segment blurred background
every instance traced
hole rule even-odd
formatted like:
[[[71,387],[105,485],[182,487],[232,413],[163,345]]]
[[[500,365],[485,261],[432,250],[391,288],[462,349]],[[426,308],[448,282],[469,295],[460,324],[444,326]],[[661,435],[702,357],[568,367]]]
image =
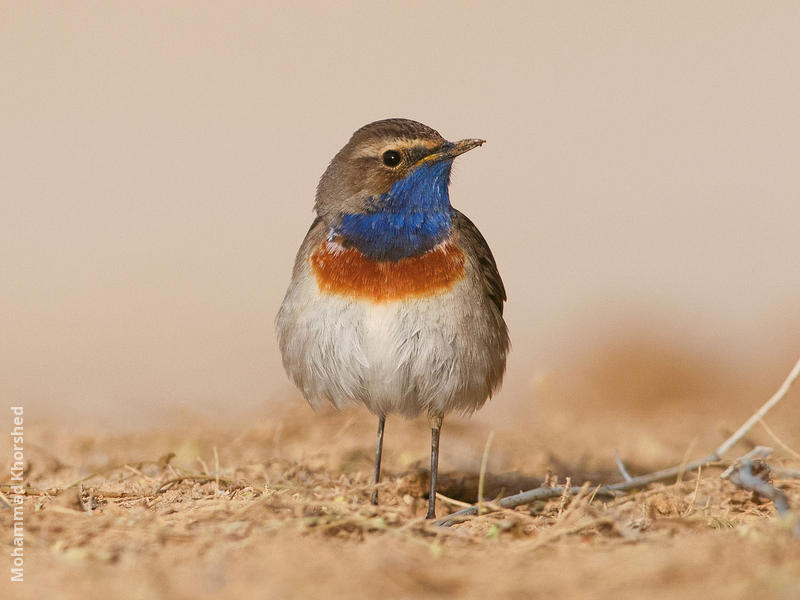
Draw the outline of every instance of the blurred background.
[[[684,406],[717,419],[737,406],[733,427],[778,386],[800,352],[800,109],[800,4],[793,2],[370,2],[197,2],[139,3],[107,2],[2,2],[0,12],[0,393],[8,405],[25,403],[27,416],[38,421],[120,428],[153,427],[199,412],[223,420],[261,414],[277,402],[302,402],[282,371],[272,325],[299,245],[310,223],[316,183],[329,161],[357,127],[376,119],[401,116],[428,123],[449,138],[482,137],[489,143],[456,161],[451,201],[480,227],[495,253],[510,296],[506,313],[514,344],[503,392],[476,418],[503,425],[526,413],[533,428],[601,413],[620,423],[642,413],[679,424]],[[796,437],[797,411],[785,407],[777,429]]]

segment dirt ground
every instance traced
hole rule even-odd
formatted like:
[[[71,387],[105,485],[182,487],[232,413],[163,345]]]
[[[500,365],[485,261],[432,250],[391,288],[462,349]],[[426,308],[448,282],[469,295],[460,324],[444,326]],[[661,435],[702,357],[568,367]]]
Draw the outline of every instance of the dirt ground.
[[[486,514],[445,529],[425,521],[428,431],[425,421],[388,420],[379,507],[368,504],[376,422],[360,409],[315,414],[298,399],[288,400],[243,423],[221,423],[194,417],[147,432],[117,433],[35,424],[26,429],[25,582],[11,585],[3,576],[3,598],[176,598],[246,597],[267,598],[684,598],[800,598],[800,541],[792,537],[790,519],[778,519],[772,503],[719,478],[721,468],[710,468],[615,499],[591,499],[589,493]],[[633,354],[607,357],[603,364],[585,364],[578,376],[540,381],[527,401],[485,418],[447,420],[442,440],[440,517],[475,499],[481,459],[489,431],[493,430],[485,495],[493,498],[569,477],[574,484],[619,481],[613,455],[617,449],[634,475],[706,455],[775,390],[783,375],[747,386],[750,374],[721,374],[689,360]],[[769,461],[774,469],[799,469],[800,461],[775,442],[772,433],[788,446],[796,442],[800,393],[796,388],[768,420],[772,434],[758,426],[727,458],[735,459],[757,443],[776,447]],[[800,481],[778,470],[773,481],[800,507]],[[10,531],[11,513],[3,501],[2,526]]]

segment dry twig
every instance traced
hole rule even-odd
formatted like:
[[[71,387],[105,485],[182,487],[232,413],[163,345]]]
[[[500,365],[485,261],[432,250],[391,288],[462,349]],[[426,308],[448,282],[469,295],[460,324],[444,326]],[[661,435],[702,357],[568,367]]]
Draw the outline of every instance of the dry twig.
[[[784,382],[771,398],[766,402],[712,453],[703,458],[658,471],[628,479],[622,482],[598,487],[595,495],[604,496],[611,496],[679,476],[684,472],[712,466],[720,461],[726,453],[748,433],[788,392],[794,382],[800,375],[800,358]],[[561,496],[567,490],[563,487],[540,487],[499,499],[496,503],[499,507],[508,508],[529,504],[535,501]],[[473,506],[454,513],[436,521],[437,525],[447,527],[459,522],[462,517],[477,514],[477,507]],[[577,493],[582,488],[574,486],[568,489],[570,493]]]
[[[488,458],[491,445],[494,435],[494,431],[490,431],[485,446],[481,462],[480,472],[479,472],[478,495],[478,514],[481,514],[483,506],[484,498],[483,496],[484,490],[485,475],[488,463]]]
[[[630,481],[632,478],[625,466],[621,458],[621,455],[617,449],[615,452],[615,461],[618,468],[625,481]]]
[[[800,538],[800,518],[792,517],[788,498],[786,494],[771,483],[771,469],[767,463],[761,460],[751,460],[741,458],[738,468],[730,475],[729,480],[738,487],[749,490],[772,501],[779,516],[783,518],[792,519],[791,528],[794,537]]]

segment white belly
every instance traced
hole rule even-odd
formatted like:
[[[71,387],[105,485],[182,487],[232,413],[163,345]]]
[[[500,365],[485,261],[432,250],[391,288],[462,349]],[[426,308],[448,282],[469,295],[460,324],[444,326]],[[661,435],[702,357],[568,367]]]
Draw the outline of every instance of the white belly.
[[[499,381],[504,354],[498,351],[497,340],[483,333],[491,331],[477,322],[484,311],[470,311],[471,304],[454,303],[453,296],[444,294],[417,300],[378,303],[319,293],[310,277],[291,290],[278,315],[279,338],[285,367],[310,403],[316,408],[328,401],[339,407],[349,403],[363,404],[376,414],[400,413],[409,417],[430,411],[436,414],[471,412],[482,405]]]
[[[399,408],[402,385],[400,369],[403,361],[399,355],[402,343],[399,338],[396,315],[397,309],[394,304],[373,305],[364,306],[364,325],[361,343],[367,366],[364,376],[364,383],[369,401],[378,412],[391,412]]]

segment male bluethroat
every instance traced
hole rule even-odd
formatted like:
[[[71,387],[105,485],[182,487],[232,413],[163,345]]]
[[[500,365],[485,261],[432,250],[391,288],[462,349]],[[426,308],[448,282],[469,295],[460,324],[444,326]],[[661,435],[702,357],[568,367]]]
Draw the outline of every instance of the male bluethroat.
[[[466,139],[452,144],[429,126],[403,118],[377,121],[358,129],[326,168],[317,189],[314,220],[297,254],[292,278],[275,322],[285,369],[313,407],[330,402],[339,408],[348,403],[362,404],[378,416],[378,435],[374,474],[375,486],[379,483],[384,425],[387,414],[398,413],[410,418],[426,412],[431,426],[431,462],[428,519],[435,516],[439,437],[444,416],[451,412],[469,414],[482,406],[502,382],[510,342],[502,314],[506,294],[491,251],[473,222],[450,205],[449,185],[452,162],[459,155],[483,144],[484,140]],[[372,504],[377,503],[377,486],[372,492]]]

